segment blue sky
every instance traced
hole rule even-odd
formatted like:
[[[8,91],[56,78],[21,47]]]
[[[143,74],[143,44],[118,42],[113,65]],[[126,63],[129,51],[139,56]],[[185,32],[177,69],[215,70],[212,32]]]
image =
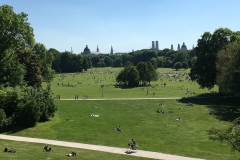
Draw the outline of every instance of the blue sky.
[[[239,10],[240,4],[240,0],[1,0],[0,5],[7,4],[13,7],[16,13],[24,12],[28,14],[28,21],[34,29],[35,38],[36,42],[43,43],[47,49],[54,48],[62,52],[66,50],[70,51],[72,47],[74,53],[81,53],[87,44],[92,52],[96,50],[98,44],[100,52],[109,53],[112,44],[114,52],[125,52],[150,48],[152,41],[158,41],[160,49],[169,48],[173,44],[175,50],[178,44],[185,42],[188,48],[192,48],[193,44],[196,46],[198,40],[204,32],[208,31],[212,33],[215,30],[221,27],[226,27],[234,31],[239,31],[240,23],[239,19],[240,15]]]

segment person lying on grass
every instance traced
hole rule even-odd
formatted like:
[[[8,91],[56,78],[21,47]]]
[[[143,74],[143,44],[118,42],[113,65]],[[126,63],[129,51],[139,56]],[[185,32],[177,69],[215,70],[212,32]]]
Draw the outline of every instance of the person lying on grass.
[[[14,149],[5,147],[4,152],[8,152],[15,153],[17,151]]]
[[[116,131],[122,131],[119,125],[118,127],[114,128]]]
[[[66,117],[66,121],[74,121],[74,120],[67,118]]]
[[[66,156],[71,157],[72,156],[76,156],[76,152],[72,152],[67,154],[66,155]]]
[[[92,114],[89,116],[95,117],[99,117],[99,115],[93,114]]]
[[[181,122],[183,120],[181,118],[177,118],[176,121]]]

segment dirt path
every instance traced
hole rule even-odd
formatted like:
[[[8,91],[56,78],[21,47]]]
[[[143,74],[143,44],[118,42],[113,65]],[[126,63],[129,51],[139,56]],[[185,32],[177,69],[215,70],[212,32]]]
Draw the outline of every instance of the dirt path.
[[[88,144],[79,143],[62,141],[52,140],[35,138],[23,137],[18,136],[14,136],[4,135],[0,134],[0,139],[10,140],[17,141],[29,142],[36,143],[40,143],[54,145],[68,147],[84,149],[91,150],[106,152],[118,154],[127,154],[131,156],[143,157],[148,158],[156,159],[169,160],[201,160],[201,159],[186,157],[174,155],[159,153],[160,152],[155,152],[139,150],[135,153],[136,152],[126,152],[128,151],[127,148],[121,148],[104,146]]]
[[[210,97],[211,96],[207,97],[171,97],[155,98],[97,98],[89,99],[91,98],[87,99],[80,99],[76,100],[76,101],[81,100],[170,100],[177,99],[190,98],[188,99],[193,98],[201,99],[214,98],[221,98],[219,97],[214,96]],[[59,99],[62,100],[73,100],[75,101],[75,99]]]

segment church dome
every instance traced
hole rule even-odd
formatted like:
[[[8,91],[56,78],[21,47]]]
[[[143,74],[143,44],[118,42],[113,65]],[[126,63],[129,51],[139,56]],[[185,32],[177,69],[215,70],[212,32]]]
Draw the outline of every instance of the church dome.
[[[91,52],[89,48],[88,49],[88,45],[86,45],[86,46],[83,53],[86,54],[90,54]]]
[[[183,41],[183,45],[181,46],[181,50],[187,50],[187,47]]]

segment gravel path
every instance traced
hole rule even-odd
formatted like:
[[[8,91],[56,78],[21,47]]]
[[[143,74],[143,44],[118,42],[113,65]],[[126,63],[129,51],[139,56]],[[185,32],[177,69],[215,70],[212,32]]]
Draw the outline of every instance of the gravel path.
[[[180,156],[174,155],[166,154],[155,152],[139,150],[136,152],[128,152],[128,149],[126,148],[121,148],[104,146],[88,144],[79,143],[62,141],[52,140],[35,138],[23,137],[18,136],[14,136],[4,135],[0,134],[0,139],[28,142],[39,143],[54,145],[67,147],[78,148],[84,149],[91,150],[106,152],[118,154],[127,154],[131,156],[143,157],[148,158],[166,160],[203,160],[201,159],[193,158]]]

